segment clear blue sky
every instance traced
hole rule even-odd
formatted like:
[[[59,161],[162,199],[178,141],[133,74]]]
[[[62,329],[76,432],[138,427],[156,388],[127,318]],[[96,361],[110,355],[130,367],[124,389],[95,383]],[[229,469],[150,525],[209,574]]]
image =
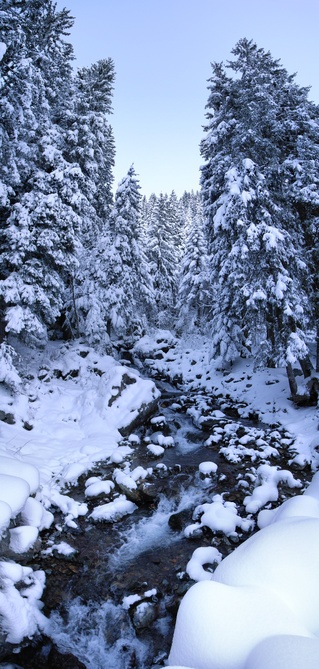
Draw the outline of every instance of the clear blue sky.
[[[210,62],[231,59],[231,50],[240,38],[247,37],[279,59],[290,74],[297,72],[297,84],[312,87],[309,98],[319,103],[318,65],[319,61],[319,0],[193,0],[57,0],[58,9],[67,7],[76,20],[69,39],[74,47],[77,67],[87,66],[100,59],[110,57],[114,60],[116,76],[113,104],[114,112],[111,118],[116,145],[115,185],[124,176],[133,162],[144,194],[175,191],[180,196],[185,190],[198,189],[200,158],[199,143],[203,135],[202,126],[205,120],[205,106],[208,96],[207,81],[211,73]]]

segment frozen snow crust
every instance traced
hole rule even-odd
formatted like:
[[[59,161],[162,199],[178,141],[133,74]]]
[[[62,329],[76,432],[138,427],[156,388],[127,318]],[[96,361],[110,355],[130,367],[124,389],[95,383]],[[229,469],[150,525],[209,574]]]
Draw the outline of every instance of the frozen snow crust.
[[[100,355],[85,345],[51,343],[43,353],[22,351],[25,369],[19,370],[23,381],[18,395],[3,384],[0,391],[0,411],[3,418],[0,429],[0,536],[7,546],[7,560],[0,563],[0,640],[16,644],[46,628],[46,620],[41,611],[41,598],[45,582],[45,574],[17,564],[13,558],[27,555],[40,541],[40,532],[50,527],[54,519],[51,509],[57,508],[63,513],[65,524],[75,528],[77,517],[88,514],[87,504],[77,502],[63,491],[68,484],[75,483],[80,475],[89,470],[97,461],[110,459],[114,463],[122,463],[126,448],[119,446],[123,432],[129,429],[142,412],[153,406],[160,394],[152,381],[142,379],[139,373],[119,364],[112,356]],[[96,507],[91,515],[92,519],[112,522],[137,508],[123,495],[118,495],[112,502]],[[114,488],[114,482],[97,481],[88,481],[87,496],[92,497],[102,493],[107,496]],[[68,555],[73,548],[60,544],[49,549]],[[131,475],[137,479],[140,472]]]

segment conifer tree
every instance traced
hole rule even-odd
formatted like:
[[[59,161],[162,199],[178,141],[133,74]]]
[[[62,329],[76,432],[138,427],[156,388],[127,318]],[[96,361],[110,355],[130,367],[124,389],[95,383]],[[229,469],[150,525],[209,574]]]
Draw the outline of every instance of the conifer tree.
[[[83,175],[82,191],[90,205],[87,215],[88,219],[83,229],[84,243],[89,243],[89,238],[94,240],[103,228],[110,214],[113,198],[112,191],[113,175],[112,171],[114,164],[115,151],[113,133],[109,120],[109,116],[112,111],[112,94],[115,75],[113,62],[110,58],[101,60],[89,67],[83,68],[78,71],[75,81],[75,90],[74,119],[71,130],[70,137],[72,159],[80,165]]]
[[[90,344],[107,345],[106,320],[104,305],[105,293],[108,288],[103,267],[103,259],[109,245],[108,224],[113,197],[112,190],[114,157],[115,153],[112,128],[109,122],[109,115],[112,110],[111,104],[114,76],[114,66],[111,59],[100,60],[89,68],[82,68],[77,74],[74,84],[74,105],[72,119],[67,137],[69,156],[79,164],[82,176],[81,183],[82,200],[81,221],[81,238],[82,248],[78,260],[78,268],[70,279],[66,296],[66,318],[68,326],[75,336],[86,336]]]
[[[169,200],[168,196],[161,193],[156,199],[155,205],[153,209],[149,227],[148,240],[148,256],[154,284],[156,311],[156,321],[157,325],[166,327],[172,325],[176,300],[178,269],[176,239],[175,234],[175,230],[171,228],[170,217]]]
[[[62,308],[65,283],[69,274],[76,265],[79,244],[80,214],[82,196],[79,187],[79,166],[65,160],[63,126],[59,121],[68,111],[68,103],[63,102],[67,86],[71,87],[71,47],[65,46],[64,37],[72,23],[67,11],[57,12],[52,0],[31,0],[25,3],[9,0],[0,18],[2,30],[0,39],[6,46],[1,63],[3,104],[2,135],[12,141],[9,156],[7,140],[2,146],[1,164],[6,160],[1,176],[8,183],[5,206],[1,214],[1,269],[0,290],[6,331],[18,334],[26,339],[38,342],[46,339],[48,327],[53,325]],[[54,103],[60,84],[64,89],[58,101]],[[63,83],[57,79],[57,71],[63,77]],[[34,33],[35,20],[38,28]]]
[[[98,278],[97,285],[98,289],[94,309],[99,315],[98,320],[99,324],[95,331],[96,340],[103,335],[103,328],[110,333],[129,335],[142,328],[145,324],[149,311],[152,307],[153,291],[151,278],[146,257],[141,242],[141,199],[139,183],[133,166],[132,165],[127,174],[120,183],[116,192],[114,205],[111,213],[109,230],[100,242],[95,255],[95,270]],[[90,317],[92,324],[92,306],[88,299],[86,310],[86,324]],[[87,282],[85,282],[84,289],[86,290]]]
[[[311,323],[315,330],[317,347],[316,362],[316,371],[319,372],[319,223],[319,107],[308,101],[303,106],[303,113],[299,121],[296,140],[293,149],[284,162],[283,169],[286,201],[293,210],[294,220],[298,222],[300,244],[303,251],[303,260],[306,265],[306,288],[311,310]],[[305,371],[308,376],[312,373],[309,364]]]
[[[175,251],[176,261],[179,263],[182,257],[183,252],[185,243],[184,232],[184,222],[182,214],[182,208],[180,202],[177,197],[175,191],[172,191],[168,199],[167,204],[167,215],[169,222],[171,233],[172,243],[174,247]]]
[[[207,245],[205,236],[203,216],[201,202],[197,201],[195,208],[191,206],[195,200],[190,198],[188,208],[188,218],[186,225],[188,231],[186,240],[185,249],[181,263],[177,304],[177,327],[191,331],[195,329],[204,330],[209,318],[210,297],[209,292],[209,271],[207,251]]]
[[[293,130],[292,117],[303,113],[301,100],[305,100],[305,93],[299,89],[283,67],[267,53],[248,40],[242,39],[233,50],[236,60],[228,64],[228,68],[236,73],[236,77],[229,77],[223,65],[214,64],[208,103],[206,136],[201,145],[202,155],[206,161],[202,169],[202,188],[209,243],[212,288],[214,292],[213,319],[214,345],[223,360],[233,360],[237,355],[252,352],[260,364],[291,364],[307,356],[306,334],[308,302],[304,286],[304,264],[301,258],[300,237],[284,193],[284,181],[281,177],[284,161],[295,140]]]

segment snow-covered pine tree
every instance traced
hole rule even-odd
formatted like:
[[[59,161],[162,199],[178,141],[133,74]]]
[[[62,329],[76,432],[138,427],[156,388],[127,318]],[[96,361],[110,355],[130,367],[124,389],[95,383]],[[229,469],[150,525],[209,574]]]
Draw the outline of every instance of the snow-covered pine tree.
[[[172,191],[168,198],[167,207],[167,213],[170,225],[171,235],[173,244],[175,249],[176,261],[179,263],[182,257],[184,249],[185,244],[184,225],[184,221],[182,213],[182,208],[179,200],[176,195],[175,191]]]
[[[118,334],[130,335],[144,326],[148,314],[153,304],[153,288],[147,260],[141,241],[141,221],[140,217],[141,203],[140,186],[133,166],[131,166],[127,174],[118,185],[110,218],[110,224],[109,237],[104,239],[104,247],[98,255],[100,277],[104,276],[103,285],[101,281],[101,303],[103,307],[103,319],[109,333],[114,332]]]
[[[300,257],[301,251],[297,232],[294,228],[292,215],[283,196],[283,184],[280,178],[280,169],[288,150],[287,143],[291,136],[287,130],[287,105],[297,113],[297,105],[291,104],[291,87],[295,85],[285,69],[267,53],[250,41],[242,39],[233,50],[236,60],[227,65],[237,76],[229,77],[223,65],[214,64],[209,89],[206,135],[201,145],[202,156],[206,162],[202,169],[202,187],[211,261],[211,280],[214,293],[213,316],[213,332],[215,349],[224,361],[231,361],[239,354],[253,352],[260,364],[289,364],[308,355],[305,337],[307,299],[303,284],[303,271],[305,266]]]
[[[156,199],[155,205],[152,210],[148,232],[147,254],[150,262],[150,268],[154,284],[156,310],[155,315],[155,322],[157,326],[164,327],[170,327],[174,319],[174,313],[176,302],[178,271],[178,250],[176,244],[176,238],[175,229],[171,230],[170,219],[169,197],[165,194],[161,193]]]
[[[79,166],[66,161],[64,155],[64,132],[59,120],[68,114],[68,103],[64,102],[67,86],[71,87],[71,47],[65,46],[64,37],[72,23],[67,11],[57,12],[54,3],[49,0],[29,0],[25,3],[9,0],[2,11],[0,41],[7,45],[1,62],[2,82],[2,103],[5,113],[2,117],[2,134],[13,142],[8,157],[6,141],[1,148],[1,163],[6,162],[2,173],[9,184],[6,205],[1,214],[1,270],[0,291],[3,307],[2,317],[8,332],[17,334],[30,341],[40,342],[46,340],[47,328],[53,325],[62,307],[65,281],[77,262],[78,236],[80,225],[80,207],[82,196],[79,190]],[[61,85],[64,93],[59,96],[59,104],[52,106],[52,100],[56,99]],[[35,21],[38,29],[34,33]]]
[[[90,67],[79,70],[74,83],[75,97],[72,121],[69,125],[68,142],[69,155],[79,163],[83,177],[81,184],[81,190],[84,196],[82,204],[81,252],[79,256],[79,265],[69,284],[66,296],[66,307],[67,321],[75,336],[85,336],[91,344],[105,345],[107,341],[105,307],[105,292],[108,288],[103,261],[109,243],[108,222],[113,198],[112,191],[114,157],[115,153],[112,129],[109,120],[114,78],[114,66],[111,58],[99,61]]]
[[[71,153],[72,159],[79,163],[84,177],[82,190],[93,211],[90,216],[95,220],[88,220],[83,231],[84,243],[89,243],[86,238],[95,240],[97,235],[101,233],[110,214],[113,200],[112,189],[115,148],[112,128],[109,121],[109,116],[112,111],[112,97],[115,74],[113,61],[109,58],[99,61],[91,66],[80,69],[77,73],[75,80],[75,90],[74,121],[71,128],[70,142],[73,147]]]
[[[184,254],[182,258],[178,292],[177,307],[177,327],[187,331],[191,331],[195,329],[202,330],[204,329],[209,317],[210,298],[209,291],[209,269],[207,251],[207,245],[204,228],[203,216],[201,200],[193,198],[189,200],[188,209],[186,216],[187,235]]]
[[[293,211],[294,219],[297,223],[299,235],[301,239],[300,244],[303,249],[303,259],[307,266],[306,283],[306,288],[311,310],[311,325],[316,333],[317,354],[316,359],[316,371],[319,372],[319,225],[319,107],[310,101],[305,101],[305,92],[303,88],[303,98],[301,102],[302,114],[293,119],[293,130],[295,134],[295,139],[291,152],[286,159],[282,169],[285,197]],[[308,363],[304,371],[307,376],[311,374],[311,368]]]
[[[156,194],[152,193],[149,198],[143,195],[141,206],[141,224],[142,236],[145,250],[148,246],[149,233],[152,223],[154,210],[157,200]]]

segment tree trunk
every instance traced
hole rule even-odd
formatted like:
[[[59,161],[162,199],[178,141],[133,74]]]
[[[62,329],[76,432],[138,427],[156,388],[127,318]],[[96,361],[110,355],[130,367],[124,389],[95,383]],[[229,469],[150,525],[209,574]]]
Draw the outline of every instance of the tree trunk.
[[[310,377],[312,373],[313,369],[313,366],[310,359],[309,355],[304,358],[299,360],[299,363],[303,373],[305,379]],[[318,341],[317,343],[317,348],[318,346]]]
[[[72,297],[74,312],[75,317],[76,335],[78,337],[80,336],[80,332],[79,323],[78,313],[75,296],[74,279],[73,275],[72,277],[71,275],[71,283]]]
[[[319,372],[319,323],[317,323],[316,332],[316,372]]]
[[[296,398],[298,391],[297,383],[291,363],[287,363],[286,370],[292,399],[294,400]]]
[[[6,337],[6,333],[5,329],[6,325],[5,318],[5,302],[2,296],[0,299],[0,345],[4,341]]]
[[[266,362],[268,368],[275,368],[274,352],[275,350],[275,337],[274,322],[273,309],[270,305],[269,311],[266,316],[267,338],[267,340],[270,344],[271,351],[267,357],[267,364]]]

